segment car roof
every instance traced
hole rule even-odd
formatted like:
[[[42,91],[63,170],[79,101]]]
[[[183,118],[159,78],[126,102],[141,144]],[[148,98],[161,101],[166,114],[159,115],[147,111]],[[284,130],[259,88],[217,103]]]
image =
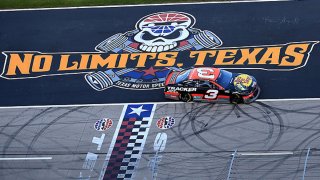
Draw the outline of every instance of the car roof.
[[[203,67],[199,68],[196,68],[192,69],[189,75],[188,79],[193,80],[203,80],[216,81],[220,73],[220,69],[219,68],[207,67]]]

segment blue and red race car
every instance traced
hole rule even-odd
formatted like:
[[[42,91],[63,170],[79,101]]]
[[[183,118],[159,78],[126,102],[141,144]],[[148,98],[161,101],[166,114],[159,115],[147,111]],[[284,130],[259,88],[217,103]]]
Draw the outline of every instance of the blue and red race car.
[[[181,71],[170,71],[167,76],[165,82],[165,88],[164,93],[166,98],[176,100],[180,100],[185,102],[196,101],[208,102],[219,101],[227,101],[235,104],[242,103],[250,103],[256,100],[260,93],[260,89],[255,78],[249,75],[245,74],[238,73],[234,73],[224,70],[218,68],[208,67],[203,67],[199,68],[194,68]]]

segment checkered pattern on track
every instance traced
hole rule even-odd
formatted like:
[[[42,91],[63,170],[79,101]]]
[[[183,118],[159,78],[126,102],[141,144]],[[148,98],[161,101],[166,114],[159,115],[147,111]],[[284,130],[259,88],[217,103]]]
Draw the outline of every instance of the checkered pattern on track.
[[[124,111],[125,113],[122,120],[120,119],[118,126],[119,127],[116,131],[107,156],[105,164],[103,168],[104,173],[100,175],[100,179],[109,179],[107,180],[116,179],[131,179],[134,174],[135,167],[137,167],[142,154],[142,153],[152,120],[154,105],[144,104],[146,105],[128,105]],[[142,106],[143,112],[136,112],[132,110]]]

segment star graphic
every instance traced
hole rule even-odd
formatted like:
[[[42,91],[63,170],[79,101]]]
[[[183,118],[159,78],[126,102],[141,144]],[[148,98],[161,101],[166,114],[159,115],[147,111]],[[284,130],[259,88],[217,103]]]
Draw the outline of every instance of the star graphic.
[[[155,76],[155,72],[156,72],[158,71],[152,68],[154,67],[150,67],[150,68],[146,70],[142,70],[145,72],[143,76],[151,75]]]
[[[142,105],[138,108],[133,108],[132,106],[131,110],[133,111],[128,114],[133,114],[134,113],[138,115],[139,117],[141,113],[142,112],[149,111],[141,108],[144,106]]]

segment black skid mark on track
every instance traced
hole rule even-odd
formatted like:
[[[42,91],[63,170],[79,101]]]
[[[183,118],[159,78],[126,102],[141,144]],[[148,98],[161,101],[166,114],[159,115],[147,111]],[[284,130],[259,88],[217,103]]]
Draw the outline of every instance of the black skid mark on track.
[[[195,122],[196,122],[196,118],[199,113],[201,113],[202,110],[204,110],[204,111],[209,108],[209,109],[212,107],[209,107],[201,109],[195,114],[193,115],[195,116],[188,117],[191,119],[189,119],[191,123],[191,127],[194,135],[200,140],[204,143],[209,146],[214,147],[220,150],[223,150],[219,148],[218,147],[211,143],[201,136],[201,133],[209,129],[205,127],[208,125],[203,124],[201,128],[200,126],[200,130],[197,130]]]
[[[2,155],[4,158],[7,154],[7,151],[13,141],[14,140],[20,143],[25,146],[27,144],[25,143],[21,143],[23,141],[21,141],[16,138],[22,130],[26,127],[32,122],[38,118],[39,118],[50,112],[53,112],[57,110],[52,108],[51,108],[47,108],[43,110],[42,111],[31,118],[22,126],[16,131],[12,134],[14,135],[8,135],[10,138],[5,143],[2,153],[3,153]],[[49,169],[52,167],[44,161],[41,162],[45,163],[46,167],[43,167]],[[10,173],[14,174],[16,170],[17,169],[12,169],[12,171],[8,173]],[[63,178],[65,178],[65,176],[61,174],[59,175]],[[30,146],[28,145],[25,147],[27,148]],[[25,179],[27,178],[26,176]],[[27,170],[26,172],[28,172]]]
[[[320,116],[320,112],[319,115],[318,115],[310,121],[298,127],[288,127],[288,128],[303,129],[311,130],[315,130],[319,131],[320,129],[318,128],[319,129],[311,128],[305,128],[306,126],[311,124],[312,123],[313,123],[318,120],[319,120]]]
[[[294,176],[293,180],[294,179],[296,179],[296,178],[301,171],[302,173],[302,168],[300,168],[301,163],[305,161],[305,156],[303,156],[303,152],[302,154],[303,150],[300,154],[298,163],[297,164],[296,170]],[[310,168],[309,166],[308,168]],[[288,175],[290,175],[289,173]]]
[[[275,170],[287,160],[293,156],[286,156],[282,158],[278,163],[273,166],[274,167],[270,169],[260,176],[259,179],[263,179],[266,176],[271,173]],[[297,168],[295,169],[298,169],[294,172],[295,174],[294,178],[295,177],[296,177],[300,171],[299,170],[300,163],[297,163]],[[254,169],[254,170],[268,165],[271,163],[274,163],[272,162],[267,162],[269,163],[265,163],[265,164]],[[301,162],[301,158],[303,158],[302,155],[302,153],[300,153],[299,160],[299,162]],[[297,151],[297,148],[295,148],[294,151]]]
[[[44,115],[49,112],[52,108],[47,108],[45,109],[33,117],[28,120],[27,123],[26,123],[22,126],[10,136],[12,137],[6,141],[4,145],[4,146],[2,153],[4,157],[6,153],[6,152],[13,140],[15,140],[17,135],[26,127],[33,121],[38,118]]]
[[[294,149],[294,150],[298,150],[300,147],[300,149],[304,149],[308,147],[309,149],[308,145],[311,144],[311,143],[319,138],[320,138],[320,131],[317,131],[307,137],[301,141],[302,142],[298,144]],[[306,145],[302,147],[303,144],[304,144]]]
[[[261,112],[265,119],[268,123],[270,125],[269,132],[269,136],[267,136],[271,138],[265,143],[267,144],[269,143],[271,139],[274,134],[274,130],[276,125],[275,124],[270,116],[270,112],[269,111],[265,111],[265,108],[257,107],[253,105],[249,105],[252,107],[253,107]],[[276,112],[272,111],[274,112],[273,114],[279,119],[277,119],[279,122],[279,131],[275,141],[272,143],[274,144],[269,147],[269,150],[273,149],[275,146],[280,140],[283,134],[283,122],[281,117],[276,115]]]
[[[13,139],[24,146],[26,148],[30,147],[28,146],[30,145],[21,140],[17,139],[14,137],[13,136],[13,135],[8,134],[1,132],[0,133],[0,134],[5,136],[9,138],[9,139]],[[5,155],[11,155],[15,153],[11,152],[10,153],[2,154],[3,158]]]
[[[301,145],[306,143],[307,142],[308,142],[302,149],[310,148],[306,146],[312,143],[311,142],[320,137],[320,129],[310,128],[306,128],[304,127],[315,121],[319,119],[320,115],[320,113],[312,113],[312,115],[318,115],[310,121],[304,124],[299,126],[299,127],[288,126],[284,126],[284,127],[298,129],[313,130],[317,131],[316,132],[309,136],[303,140],[302,140],[300,144],[296,146],[294,150],[298,150],[301,146]],[[281,120],[280,125],[280,127],[283,123],[283,121],[281,117],[277,111],[273,109],[276,109],[266,104],[259,102],[258,103],[265,107],[269,108],[278,118],[279,119]],[[301,109],[289,111],[288,110],[284,110],[287,112],[298,113],[311,114],[308,112],[300,112],[302,111],[306,109],[307,108],[301,108]],[[315,108],[320,107],[320,106],[312,106],[312,108]],[[315,136],[317,136],[316,137],[311,140],[309,139],[311,138]],[[315,135],[319,134],[319,136],[318,136]],[[310,108],[309,106],[308,108]]]
[[[298,109],[292,110],[285,109],[277,107],[272,107],[272,109],[278,111],[278,112],[287,113],[291,113],[304,114],[313,115],[317,115],[320,113],[316,112],[318,113],[311,112],[307,112],[304,110],[316,109],[320,109],[320,105],[315,105],[317,106],[310,106]]]
[[[175,135],[176,139],[171,140],[169,144],[173,144],[180,141],[183,141],[198,151],[200,151],[202,150],[198,148],[189,143],[186,139],[194,135],[193,133],[183,135],[182,133],[190,122],[191,121],[188,121],[184,122],[184,120],[188,115],[192,115],[192,112],[195,110],[199,110],[197,109],[204,107],[202,106],[207,106],[206,104],[198,107],[194,107],[198,104],[194,103],[190,104],[189,103],[185,103],[184,109],[185,111],[184,115],[179,122],[179,123],[177,127],[178,128],[171,128],[171,133],[172,131]],[[187,110],[189,109],[185,106],[187,106],[190,105],[192,106],[190,111]],[[175,107],[175,114],[177,111],[177,104]],[[181,127],[184,126],[183,128]],[[177,132],[176,130],[177,129]]]
[[[187,121],[183,123],[183,121],[186,117],[190,117],[194,115],[195,114],[194,111],[197,111],[203,107],[205,106],[203,105],[198,107],[194,107],[197,105],[193,103],[190,105],[192,106],[190,111],[188,111],[188,108],[187,108],[185,103],[184,109],[186,113],[185,114],[181,119],[179,123],[179,132],[180,132],[179,134],[181,135],[181,130],[185,130],[190,123],[190,121]],[[180,131],[180,128],[182,125],[183,124],[185,125],[183,127]]]
[[[158,111],[162,109],[163,108],[167,107],[168,104],[159,104],[161,105],[157,105],[157,109]]]
[[[59,116],[53,120],[37,133],[30,144],[27,144],[22,141],[18,139],[16,139],[16,136],[26,127],[32,122],[38,118],[42,117],[47,114],[52,113],[61,109],[62,108],[49,108],[45,109],[39,113],[34,116],[29,120],[21,127],[11,135],[5,135],[11,138],[5,143],[5,147],[3,151],[3,156],[7,155],[9,153],[6,153],[6,152],[13,140],[14,140],[20,143],[25,146],[28,150],[27,154],[38,155],[39,153],[35,152],[32,147],[33,145],[37,140],[45,131],[48,128],[62,118],[71,113],[80,109],[85,108],[83,107],[75,107],[77,108],[73,108],[67,112]],[[41,161],[43,164],[43,169],[50,169],[50,171],[55,172],[55,174],[61,177],[61,179],[64,179],[69,178],[58,169],[53,169],[51,164],[49,162],[45,161]],[[14,174],[16,169],[13,169],[11,173]],[[41,153],[43,155],[48,155],[48,153]],[[52,156],[56,153],[51,153]],[[68,151],[68,153],[72,153],[71,151]],[[29,170],[25,171],[28,172]],[[67,153],[63,153],[66,154],[68,154]]]
[[[219,147],[209,142],[204,138],[200,135],[209,129],[213,126],[220,123],[221,122],[234,111],[232,109],[227,113],[223,116],[216,120],[214,115],[213,115],[209,117],[213,119],[209,119],[207,123],[200,122],[195,120],[198,115],[202,115],[199,113],[207,111],[212,110],[215,105],[216,104],[205,104],[194,108],[195,105],[193,105],[191,110],[186,113],[181,119],[178,126],[178,131],[177,136],[188,145],[194,149],[201,152],[204,150],[193,145],[192,146],[192,142],[190,142],[186,139],[192,136],[195,136],[205,144],[208,146],[220,151],[225,151],[225,149]],[[189,123],[193,131],[191,134],[183,134],[184,130],[186,129]],[[196,129],[196,123],[201,125],[199,130]],[[209,122],[215,122],[211,125],[209,125]],[[182,129],[181,127],[184,123],[184,127]],[[218,112],[218,110],[216,110],[214,114]],[[216,121],[212,120],[215,119]],[[183,122],[186,121],[188,122]]]
[[[194,133],[187,136],[183,135],[183,130],[184,132],[187,127],[187,126],[190,122],[189,120],[193,118],[197,113],[198,112],[202,110],[200,109],[208,105],[204,105],[194,108],[195,104],[192,104],[192,106],[191,111],[187,112],[181,119],[178,126],[178,137],[191,147],[198,151],[203,151],[200,148],[196,147],[193,145],[188,141],[187,142],[187,138],[193,136],[194,134]],[[184,127],[181,129],[182,124],[184,124]],[[184,122],[185,119],[187,119],[187,122]],[[185,106],[185,110],[187,111],[187,109]],[[195,111],[197,112],[194,112]]]
[[[285,126],[288,130],[288,128],[292,128],[291,126],[286,126],[283,124],[283,120],[278,111],[281,112],[281,111],[287,113],[312,114],[312,115],[316,114],[319,115],[317,113],[301,112],[304,110],[309,108],[302,108],[298,110],[288,110],[279,108],[275,108],[263,103],[259,102],[257,103],[259,104],[272,112],[277,118],[279,120],[280,132],[279,132],[281,136],[283,135]],[[318,131],[314,133],[302,140],[300,144],[295,147],[293,151],[298,151],[299,147],[301,149],[300,147],[307,142],[309,142],[302,148],[304,149],[313,141],[319,138],[320,138],[320,131]],[[282,164],[292,156],[287,156],[282,159],[270,169],[260,176],[258,179],[262,179],[266,176],[271,173],[275,170]],[[264,164],[252,170],[258,169],[262,167],[266,166],[274,162],[268,162]],[[297,170],[295,173],[295,177],[297,176],[300,171],[299,172],[299,168],[300,164],[298,163],[296,168]],[[279,134],[274,144],[275,145],[280,139]],[[298,129],[306,129],[304,128],[294,127],[293,128]],[[299,162],[300,162],[302,155],[301,153],[300,155]],[[319,106],[313,106],[313,108],[317,107]],[[315,138],[311,139],[309,139],[313,137]]]
[[[213,144],[206,140],[206,138],[202,137],[200,133],[205,132],[203,131],[208,130],[210,129],[224,120],[227,116],[231,115],[235,108],[235,106],[233,106],[233,108],[230,112],[223,116],[214,123],[204,129],[200,129],[198,132],[191,118],[191,121],[192,129],[197,138],[203,142],[205,144],[210,147],[217,149],[219,151],[226,151],[226,149],[222,148],[219,147]],[[228,139],[231,140],[236,141],[238,140],[232,139]],[[214,122],[212,118],[210,121]],[[213,114],[215,114],[219,111],[217,111]],[[216,134],[213,134],[213,138],[215,135]],[[213,117],[215,118],[215,116],[210,116]],[[226,138],[228,137],[223,137]],[[211,106],[210,108],[212,108]]]
[[[318,129],[318,131],[305,138],[305,139],[301,141],[301,143],[297,145],[294,149],[294,151],[299,151],[297,150],[302,148],[300,147],[304,144],[306,145],[301,149],[306,149],[308,146],[310,144],[317,139],[319,139],[320,137],[320,132]],[[316,116],[312,121],[310,121],[313,122],[319,118],[319,114],[318,113],[314,113],[304,112],[303,111],[308,109],[311,108],[317,108],[320,106],[312,106],[312,107],[297,109],[299,110],[287,110],[278,108],[277,107],[278,111],[282,111],[288,113],[293,113],[306,114],[310,114],[314,115],[317,114],[317,118]],[[286,160],[290,157],[287,157],[274,166],[271,170],[265,173],[265,175],[273,171],[274,170]],[[306,125],[310,123],[310,122],[298,127],[295,127],[287,126],[287,128],[303,129],[310,130],[314,130],[316,129],[308,128],[304,128]],[[295,173],[295,177],[297,176],[300,171],[297,170],[299,170],[299,166],[300,164],[298,162],[297,168],[296,166],[297,171]],[[301,153],[299,161],[300,163],[302,156],[302,155]],[[264,104],[264,103],[260,103],[263,105],[267,107],[269,106]],[[276,108],[270,108],[273,110]],[[262,175],[261,177],[263,177]]]
[[[315,113],[315,109],[313,112],[309,112],[310,108],[319,108],[320,106],[310,106],[306,108],[301,108],[293,110],[290,110],[274,107],[268,104],[262,103],[253,103],[249,105],[238,105],[234,106],[234,112],[237,117],[241,117],[245,116],[245,120],[240,122],[245,122],[256,121],[265,124],[265,131],[268,126],[269,132],[264,134],[269,135],[264,142],[268,143],[268,151],[273,149],[286,137],[282,136],[290,130],[295,129],[311,130],[316,131],[311,135],[304,139],[302,141],[294,150],[294,156],[288,155],[290,156],[281,157],[278,159],[271,162],[264,162],[254,169],[253,172],[261,168],[265,169],[262,173],[264,174],[257,179],[265,179],[269,175],[276,172],[278,167],[279,169],[284,164],[300,161],[299,162],[304,161],[305,155],[301,154],[298,154],[295,152],[303,146],[304,150],[314,141],[318,141],[320,137],[320,129],[315,126],[311,126],[310,123],[315,124],[318,119],[319,119],[320,115],[319,113]],[[196,131],[200,136],[202,132],[197,130],[206,128],[205,132],[210,132],[211,129],[222,127],[227,128],[237,124],[241,121],[236,121],[233,123],[223,124],[219,126],[211,126],[212,123],[217,123],[217,120],[212,121],[208,121],[209,124],[205,126],[197,121],[197,117],[204,119],[205,115],[206,114],[202,115],[204,111],[199,110],[195,110],[198,106],[192,106],[193,114],[185,117],[181,120],[181,124],[184,128],[190,132],[189,127],[192,126],[194,133],[189,136],[194,136]],[[288,122],[283,115],[288,114],[294,114],[294,113],[310,115],[316,115],[316,117],[309,120],[308,123],[299,124],[299,126],[290,125],[286,124]],[[297,177],[301,171],[300,163],[294,163],[291,167],[293,170],[290,175]],[[285,172],[280,174],[285,179]],[[189,137],[182,133],[185,139]],[[213,119],[222,116],[217,114],[217,117],[213,117]],[[210,111],[214,114],[219,112],[214,111]],[[246,107],[251,111],[247,111]],[[194,119],[190,116],[193,115]],[[307,128],[309,124],[310,128]],[[183,128],[181,126],[180,130]],[[191,145],[193,143],[190,141]],[[265,166],[267,168],[262,168]],[[182,175],[181,177],[186,177]]]
[[[271,117],[270,118],[270,114],[266,113],[263,109],[249,104],[249,106],[254,108],[259,111],[263,115],[264,119],[265,120],[260,120],[260,119],[251,115],[243,110],[242,108],[238,107],[238,110],[244,115],[259,122],[267,124],[269,127],[269,132],[267,137],[266,140],[265,144],[268,144],[271,140],[274,134],[275,125]],[[281,134],[279,130],[278,136],[277,136],[275,141],[268,147],[268,150],[271,150],[281,138],[281,137],[283,133],[282,131]],[[279,124],[282,128],[283,124],[280,123]]]
[[[243,123],[245,123],[250,121],[252,120],[248,120],[236,121],[233,123],[226,124],[221,126],[216,126],[234,112],[237,117],[239,117],[241,113],[240,112],[238,108],[240,107],[237,105],[233,105],[233,106],[230,112],[223,116],[219,119],[211,122],[215,122],[206,128],[213,130],[215,129],[219,129],[223,127],[227,127],[237,125]],[[212,134],[212,137],[217,136],[226,139],[230,141],[239,142],[239,139],[237,139],[220,135],[218,134]],[[249,143],[243,144],[236,147],[234,148],[240,148],[244,146],[252,144],[256,144],[258,142],[251,142]],[[211,131],[207,131],[210,133],[211,133]],[[222,151],[227,151],[223,149]],[[269,137],[265,138],[268,139],[268,138]],[[258,143],[260,141],[259,139]],[[236,111],[238,112],[235,112]]]
[[[1,128],[0,133],[4,131],[3,130],[7,127],[13,122],[20,117],[22,116],[20,115],[22,115],[30,109],[25,109],[25,110],[21,112],[14,117],[13,117],[11,121],[6,124],[7,125],[2,126],[2,130]]]
[[[286,126],[288,129],[291,128],[297,129],[314,130],[320,130],[320,129],[312,128],[304,128],[308,125],[309,125],[314,122],[318,120],[319,120],[320,116],[320,111],[319,109],[319,113],[302,112],[300,112],[306,109],[306,108],[300,108],[302,109],[294,110],[290,110],[292,111],[287,110],[284,112],[288,113],[288,112],[292,113],[296,113],[310,115],[318,115],[312,119],[312,120],[305,123],[305,124],[298,126],[300,127]],[[320,106],[314,106],[310,107],[307,108],[318,108],[320,109]],[[266,106],[269,106],[263,103],[260,103]]]
[[[54,119],[50,122],[43,128],[38,132],[32,140],[28,148],[28,152],[26,153],[29,153],[29,151],[36,151],[32,149],[34,144],[38,139],[50,126],[54,124],[58,121],[70,114],[86,107],[75,107],[60,115],[56,118]],[[67,176],[59,171],[57,170],[59,169],[52,169],[51,167],[51,171],[55,172],[55,174],[63,178],[67,178],[68,176],[67,174]],[[46,165],[49,169],[51,165],[47,162],[44,161],[43,163],[46,164]],[[68,154],[73,154],[75,153],[69,150]],[[92,178],[94,178],[93,176]]]
[[[310,115],[318,115],[312,120],[318,120],[319,117],[320,119],[320,113],[316,113],[302,112],[299,110],[288,110],[272,107],[273,111],[273,112],[277,112],[277,115],[274,115],[281,118],[281,122],[280,120],[279,123],[272,122],[274,126],[279,126],[279,127],[283,126],[283,130],[286,130],[290,128],[297,129],[310,130],[314,130],[319,131],[320,129],[320,128],[309,128],[303,127],[311,122],[309,122],[303,125],[298,127],[294,126],[286,125],[283,124],[283,120],[280,114],[290,113],[294,113]],[[245,111],[241,109],[239,110],[247,116],[252,117],[252,116],[245,112]],[[253,118],[256,120],[260,122],[265,123],[265,122],[257,118]],[[263,109],[267,110],[266,108]],[[268,112],[270,110],[269,108]],[[272,116],[272,115],[273,114],[269,115]],[[268,114],[270,114],[269,112]]]
[[[20,140],[15,138],[14,136],[6,133],[4,133],[2,132],[6,129],[5,128],[9,127],[11,123],[16,122],[14,121],[23,115],[23,114],[29,110],[30,109],[25,109],[25,110],[21,112],[11,119],[10,122],[9,121],[6,125],[2,126],[2,129],[0,130],[0,134],[5,136],[8,137],[8,140],[13,139],[21,144],[25,147],[28,148],[28,144],[27,144]],[[2,154],[3,156],[6,154]]]
[[[38,132],[33,138],[28,148],[27,154],[28,154],[30,150],[31,151],[34,144],[38,139],[51,125],[55,124],[55,123],[69,114],[81,109],[85,108],[83,107],[76,107],[62,114],[56,118],[54,119]]]
[[[233,108],[233,109],[222,118],[215,120],[218,115],[219,115],[221,105],[220,107],[218,104],[216,111],[214,111],[213,115],[211,115],[209,120],[207,121],[212,122],[214,122],[207,127],[210,128],[214,127],[220,123],[228,116],[231,114],[235,107],[234,105]]]
[[[220,165],[216,165],[212,162],[213,158],[217,157],[221,157],[219,159],[215,159],[217,163],[217,161],[225,163],[228,158],[229,160],[229,155],[226,155],[226,153],[220,154],[222,153],[217,153],[221,155],[219,156],[215,156],[211,153],[203,153],[199,154],[199,152],[193,154],[197,156],[195,156],[189,157],[191,156],[183,153],[166,154],[166,158],[171,160],[167,163],[161,163],[159,166],[160,171],[158,171],[158,175],[162,176],[161,180],[166,175],[170,174],[170,179],[175,179],[179,178],[180,179],[184,177],[195,177],[196,174],[198,178],[199,179],[212,179],[211,172],[212,174],[212,170],[221,169]],[[184,163],[183,167],[179,164]],[[201,163],[201,165],[197,166],[198,163]],[[183,172],[180,171],[182,170]]]
[[[279,122],[280,131],[279,133],[279,137],[281,137],[283,135],[284,131],[284,122],[280,114],[272,107],[266,104],[261,102],[258,102],[256,103],[266,108],[268,114],[268,110],[272,112],[275,115]],[[278,141],[281,139],[277,140]]]
[[[238,108],[239,108],[237,104],[234,105],[234,110],[233,108],[235,115],[236,113],[237,118],[240,118],[241,116],[238,110]]]

